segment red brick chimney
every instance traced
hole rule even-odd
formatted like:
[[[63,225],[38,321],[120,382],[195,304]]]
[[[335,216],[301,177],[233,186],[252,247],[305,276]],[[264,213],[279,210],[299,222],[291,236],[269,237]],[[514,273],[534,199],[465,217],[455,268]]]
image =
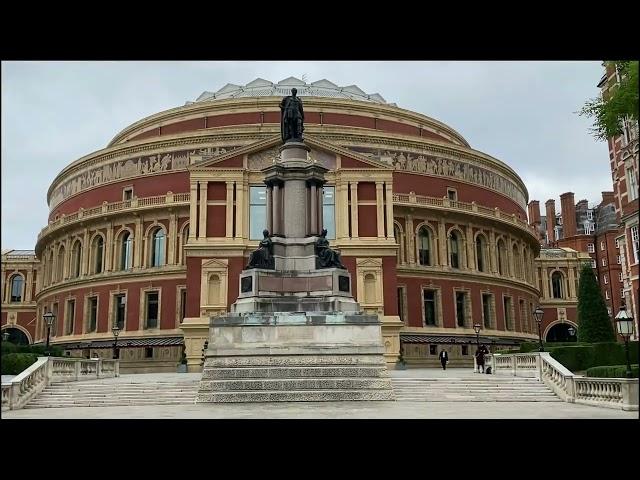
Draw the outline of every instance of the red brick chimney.
[[[566,238],[574,236],[577,234],[576,216],[576,209],[573,192],[567,192],[560,195],[561,203],[561,211],[563,227],[563,237]]]
[[[541,219],[540,212],[539,201],[535,200],[531,200],[528,205],[528,209],[529,225],[536,226],[541,224]]]
[[[547,232],[548,239],[548,243],[551,244],[555,241],[554,226],[555,228],[555,200],[550,199],[545,202],[546,210]]]
[[[603,191],[602,194],[602,200],[601,204],[602,206],[610,204],[615,202],[614,192],[610,191]]]

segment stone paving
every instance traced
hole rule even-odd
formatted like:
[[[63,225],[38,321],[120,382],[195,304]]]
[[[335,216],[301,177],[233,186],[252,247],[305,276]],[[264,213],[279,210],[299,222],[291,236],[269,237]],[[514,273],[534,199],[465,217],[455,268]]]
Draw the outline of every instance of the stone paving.
[[[259,404],[230,404],[91,407],[32,409],[2,412],[2,418],[11,419],[27,418],[36,419],[65,418],[102,419],[136,419],[141,418],[166,419],[207,419],[256,419],[260,418],[279,419],[387,419],[593,419],[638,419],[638,412],[626,412],[621,410],[558,402],[550,403],[542,402],[402,402],[306,402]],[[102,379],[100,383],[153,382],[177,382],[199,380],[200,374],[159,373],[155,374],[123,375],[118,378]],[[409,369],[402,371],[391,371],[391,376],[404,378],[459,377],[479,375],[468,369]]]

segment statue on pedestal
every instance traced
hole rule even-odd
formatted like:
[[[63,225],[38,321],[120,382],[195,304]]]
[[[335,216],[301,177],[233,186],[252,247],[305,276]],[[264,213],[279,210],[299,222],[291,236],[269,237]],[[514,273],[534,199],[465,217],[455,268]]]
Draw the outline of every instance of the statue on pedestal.
[[[249,262],[245,269],[259,268],[266,269],[275,269],[275,260],[273,256],[273,243],[270,237],[269,231],[266,228],[263,232],[263,240],[259,243],[259,248],[251,253]]]
[[[316,261],[316,269],[327,268],[336,268],[347,269],[342,263],[339,253],[329,248],[329,242],[326,238],[327,230],[324,228],[315,243],[315,252],[317,256]]]
[[[281,137],[284,144],[290,141],[297,142],[302,142],[304,128],[303,124],[304,120],[304,114],[302,102],[300,98],[296,96],[297,92],[296,87],[291,89],[292,96],[284,97],[280,104],[281,114]]]

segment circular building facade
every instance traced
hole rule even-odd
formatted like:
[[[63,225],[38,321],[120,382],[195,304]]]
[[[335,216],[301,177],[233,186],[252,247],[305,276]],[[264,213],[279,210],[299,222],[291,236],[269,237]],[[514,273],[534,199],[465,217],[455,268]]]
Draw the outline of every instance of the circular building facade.
[[[364,311],[381,315],[387,360],[394,363],[402,347],[404,360],[417,364],[435,364],[439,351],[446,348],[453,364],[471,364],[476,339],[473,324],[481,324],[480,342],[497,347],[537,338],[531,314],[539,295],[533,262],[540,248],[534,231],[526,222],[527,189],[520,178],[506,163],[473,149],[454,129],[432,118],[400,108],[354,86],[340,87],[326,80],[308,84],[291,77],[276,84],[260,79],[243,86],[227,85],[215,93],[205,92],[194,102],[144,118],[119,132],[107,147],[74,161],[59,173],[48,190],[49,223],[39,234],[35,250],[41,264],[36,287],[36,341],[47,340],[42,314],[50,309],[57,316],[51,339],[76,356],[96,355],[111,357],[114,347],[113,325],[119,326],[118,353],[125,371],[174,370],[184,348],[191,372],[199,369],[210,316],[226,312],[238,296],[238,279],[266,224],[266,198],[262,169],[279,160],[281,99],[296,87],[305,109],[305,141],[310,148],[309,160],[327,166],[323,219],[332,247],[338,249],[354,280],[354,295]]]

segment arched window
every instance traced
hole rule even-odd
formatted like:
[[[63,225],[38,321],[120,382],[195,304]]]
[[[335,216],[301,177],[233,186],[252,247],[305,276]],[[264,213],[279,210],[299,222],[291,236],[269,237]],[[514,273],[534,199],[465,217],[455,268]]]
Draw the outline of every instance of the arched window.
[[[507,275],[507,256],[506,247],[504,242],[501,238],[497,243],[498,270],[500,275]]]
[[[553,298],[564,298],[563,277],[560,272],[557,271],[552,274],[551,280],[552,284],[552,292]]]
[[[519,279],[522,279],[521,257],[519,250],[516,244],[514,244],[512,250],[513,254],[513,258],[514,276]]]
[[[71,277],[76,278],[80,276],[81,271],[82,255],[82,245],[80,241],[76,241],[72,248],[72,254]]]
[[[486,240],[483,235],[478,235],[476,238],[476,256],[477,270],[481,272],[487,272],[486,252]]]
[[[132,268],[132,236],[129,231],[126,231],[121,234],[119,245],[120,243],[120,247],[119,270],[127,270]]]
[[[54,253],[55,252],[51,251],[49,257],[48,269],[47,274],[47,284],[50,285],[54,279],[53,273],[54,265]]]
[[[57,270],[57,276],[56,276],[58,281],[62,281],[64,278],[65,254],[65,250],[63,246],[61,246],[58,251]]]
[[[92,245],[92,274],[100,274],[103,270],[103,261],[104,241],[101,235],[97,235],[93,240]]]
[[[394,236],[395,240],[398,245],[397,256],[397,262],[398,264],[402,263],[403,258],[401,234],[400,227],[399,229],[398,225],[394,225]]]
[[[418,251],[419,261],[420,265],[424,265],[428,266],[432,265],[431,260],[431,237],[429,229],[423,226],[420,229],[418,233]]]
[[[220,301],[221,281],[218,275],[213,274],[209,277],[208,288],[208,305],[218,305],[221,303]]]
[[[186,259],[185,248],[184,248],[188,241],[189,235],[189,225],[188,225],[183,229],[182,238],[182,244],[181,261],[182,265],[186,265]]]
[[[17,274],[12,277],[10,282],[11,288],[11,293],[10,302],[22,302],[24,280],[22,276]]]
[[[459,236],[457,232],[452,231],[449,237],[450,259],[450,266],[453,268],[460,268],[459,242]]]
[[[156,228],[151,235],[151,244],[150,261],[152,267],[164,266],[165,262],[165,234],[163,228]]]
[[[369,304],[375,303],[376,299],[375,290],[375,276],[372,274],[366,274],[364,278],[364,303]]]

